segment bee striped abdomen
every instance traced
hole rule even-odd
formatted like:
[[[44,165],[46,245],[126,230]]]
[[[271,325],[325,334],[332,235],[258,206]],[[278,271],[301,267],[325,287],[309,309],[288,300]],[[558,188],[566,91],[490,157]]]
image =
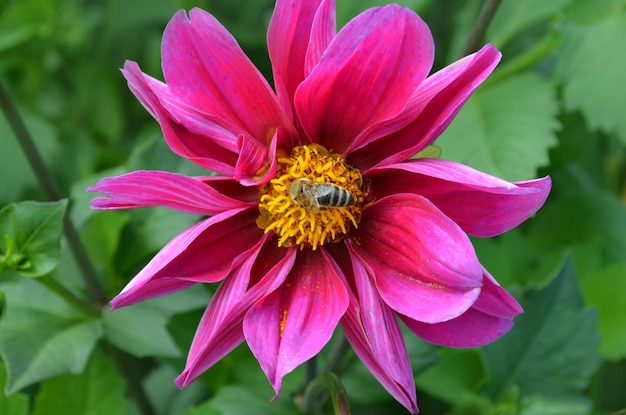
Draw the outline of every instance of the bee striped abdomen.
[[[320,206],[333,207],[344,207],[349,206],[354,204],[354,199],[351,193],[347,190],[338,186],[329,184],[329,192],[323,195],[318,196],[318,202]]]
[[[351,206],[356,202],[353,196],[346,188],[330,183],[325,183],[315,182],[306,178],[302,178],[293,181],[289,189],[290,196],[295,202],[312,212],[317,213],[323,208],[334,208]]]

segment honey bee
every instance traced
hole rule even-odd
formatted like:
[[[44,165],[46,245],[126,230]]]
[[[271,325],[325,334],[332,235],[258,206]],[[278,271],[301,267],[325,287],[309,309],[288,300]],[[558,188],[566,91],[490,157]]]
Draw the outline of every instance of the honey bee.
[[[289,193],[291,198],[301,206],[313,213],[317,213],[326,208],[334,208],[352,206],[355,202],[353,195],[346,189],[340,186],[330,183],[320,183],[304,178],[293,180],[290,186]]]

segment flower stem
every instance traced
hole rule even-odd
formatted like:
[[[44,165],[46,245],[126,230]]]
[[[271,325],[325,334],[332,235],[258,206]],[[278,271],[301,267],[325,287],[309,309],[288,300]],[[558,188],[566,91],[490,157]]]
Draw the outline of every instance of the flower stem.
[[[304,413],[315,413],[320,412],[314,408],[317,408],[320,401],[320,395],[330,393],[330,395],[335,415],[350,415],[350,410],[346,392],[338,377],[333,373],[328,372],[311,382],[305,393],[303,404]]]
[[[486,0],[481,11],[461,53],[461,58],[476,51],[480,45],[491,22],[502,0]]]
[[[307,385],[317,377],[317,358],[318,357],[314,356],[306,362],[305,384],[306,385]]]
[[[9,95],[2,84],[0,82],[0,104],[4,113],[20,144],[47,200],[54,201],[61,199],[61,195],[52,176],[43,161],[17,109]]]
[[[498,68],[483,82],[482,86],[498,83],[500,81],[514,74],[521,72],[535,64],[552,53],[557,48],[561,41],[560,35],[553,33],[544,37],[542,41],[530,49],[526,50],[525,52],[511,60],[508,61]]]
[[[303,395],[302,406],[304,413],[311,414],[316,414],[320,412],[325,401],[328,397],[327,391],[324,388],[324,383],[322,382],[321,386],[312,386],[319,383],[323,376],[327,374],[331,374],[336,377],[333,373],[337,371],[349,349],[349,344],[344,335],[338,333],[339,337],[335,343],[328,359],[322,371],[323,375],[317,377],[317,359],[313,358],[307,362],[307,366],[305,386]],[[316,392],[311,392],[313,388],[318,388]],[[344,414],[343,411],[338,413]]]
[[[62,285],[51,276],[49,274],[38,279],[39,282],[64,299],[68,303],[74,306],[88,316],[93,317],[98,317],[99,313],[92,308],[86,305],[84,301],[83,301]]]
[[[50,201],[56,201],[63,198],[50,171],[45,164],[35,145],[33,140],[24,123],[22,118],[8,93],[0,81],[0,105],[18,141],[22,148],[46,199]],[[98,310],[107,302],[93,267],[89,259],[76,229],[70,219],[68,214],[64,216],[64,232],[69,245],[85,283],[94,310]]]
[[[346,353],[349,349],[349,343],[346,338],[343,334],[339,333],[340,337],[337,341],[330,353],[330,356],[325,365],[321,373],[332,372],[336,372],[338,368],[342,362]]]
[[[127,381],[127,386],[132,396],[134,397],[142,415],[156,415],[157,413],[149,399],[142,385],[142,380],[138,374],[139,372],[136,367],[137,359],[109,343],[105,340],[104,345],[105,349],[112,358],[116,365],[118,370]]]

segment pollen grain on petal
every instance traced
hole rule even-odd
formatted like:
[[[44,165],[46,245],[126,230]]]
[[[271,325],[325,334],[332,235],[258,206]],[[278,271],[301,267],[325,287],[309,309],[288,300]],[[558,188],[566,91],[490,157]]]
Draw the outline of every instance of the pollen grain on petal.
[[[288,312],[287,310],[282,310],[282,313],[279,326],[279,337],[281,337],[282,338],[285,328],[287,320]]]

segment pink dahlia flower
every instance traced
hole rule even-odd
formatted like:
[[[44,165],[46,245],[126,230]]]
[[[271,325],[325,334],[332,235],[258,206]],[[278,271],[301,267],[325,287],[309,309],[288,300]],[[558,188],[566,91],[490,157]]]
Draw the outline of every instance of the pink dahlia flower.
[[[180,388],[189,384],[240,343],[246,341],[278,395],[284,375],[320,352],[339,323],[356,353],[389,393],[412,413],[418,413],[413,376],[398,321],[402,320],[414,334],[437,345],[471,347],[487,344],[507,332],[522,309],[479,263],[467,234],[483,237],[498,235],[520,224],[541,207],[550,189],[550,178],[511,183],[451,161],[414,157],[438,137],[478,85],[490,74],[501,55],[491,44],[429,76],[435,51],[429,27],[412,11],[394,4],[365,11],[336,33],[334,0],[278,0],[268,31],[268,44],[275,84],[274,91],[223,26],[213,16],[199,9],[178,12],[165,29],[162,46],[164,83],[141,72],[136,62],[127,62],[122,71],[135,95],[157,120],[172,151],[219,175],[195,178],[161,171],[140,171],[104,179],[88,190],[108,196],[92,200],[95,209],[121,209],[157,206],[208,216],[170,241],[110,303],[113,309],[180,290],[195,284],[222,282],[198,326],[184,371],[175,381]]]

